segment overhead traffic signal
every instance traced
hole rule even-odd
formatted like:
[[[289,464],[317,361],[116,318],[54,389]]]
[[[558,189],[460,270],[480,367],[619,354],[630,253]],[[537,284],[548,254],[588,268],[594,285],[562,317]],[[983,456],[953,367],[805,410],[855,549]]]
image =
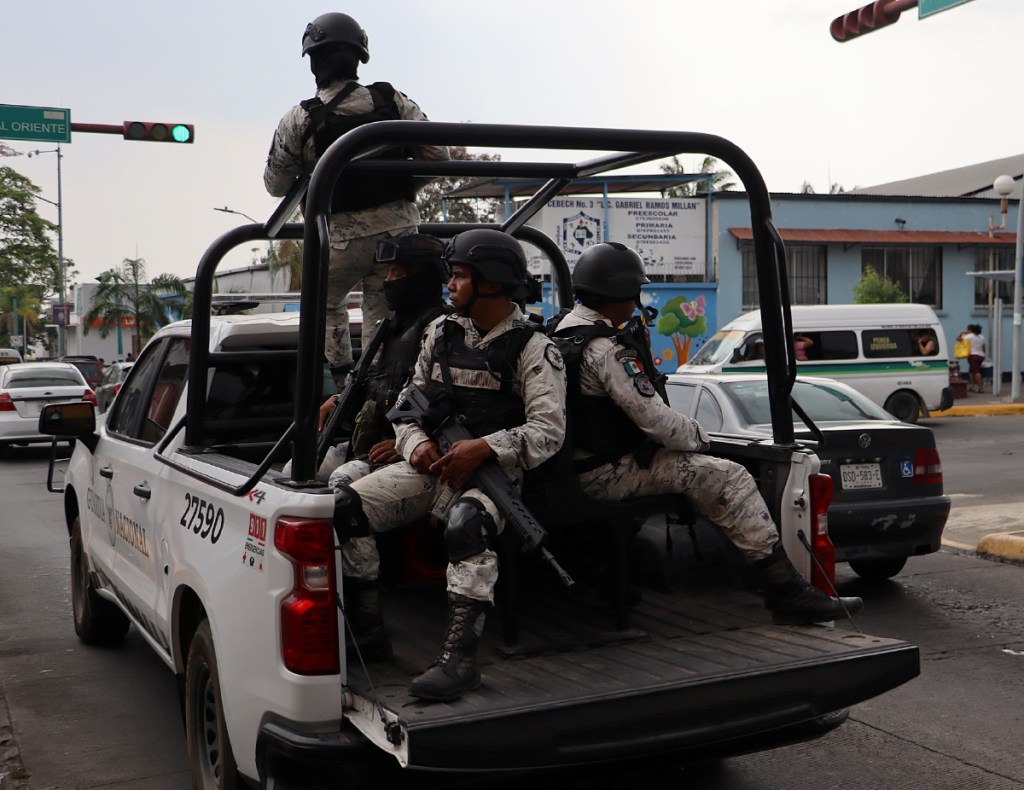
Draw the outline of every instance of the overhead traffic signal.
[[[830,26],[831,35],[836,41],[843,42],[885,26],[895,23],[899,19],[901,12],[917,6],[918,0],[877,0],[865,6],[836,18],[832,22]]]
[[[127,140],[132,140],[177,143],[192,143],[194,139],[194,128],[192,124],[147,122],[137,122],[124,121],[123,126],[123,137]]]

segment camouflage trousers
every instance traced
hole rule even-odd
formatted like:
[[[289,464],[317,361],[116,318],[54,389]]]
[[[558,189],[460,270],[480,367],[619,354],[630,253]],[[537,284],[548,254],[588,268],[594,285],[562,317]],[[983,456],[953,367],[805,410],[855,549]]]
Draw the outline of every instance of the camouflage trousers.
[[[778,531],[753,478],[743,466],[730,460],[708,455],[660,449],[655,454],[649,467],[641,468],[631,454],[620,459],[617,464],[608,464],[579,475],[581,486],[588,495],[599,500],[616,502],[632,498],[668,494],[680,494],[686,496],[696,509],[721,528],[732,543],[751,561],[768,557],[779,538]]]
[[[401,527],[427,515],[431,510],[440,490],[436,478],[418,472],[408,462],[400,461],[353,480],[350,485],[359,495],[372,533],[386,532]],[[497,555],[488,548],[481,553],[457,562],[450,562],[447,569],[447,592],[478,600],[493,603],[493,592],[498,576]],[[380,560],[373,535],[366,538],[354,538],[342,547],[343,573],[352,578],[375,580],[379,577]],[[491,500],[479,490],[470,488],[462,492],[459,497],[471,497],[479,501],[496,524],[499,532],[503,527],[504,521]],[[364,462],[343,465],[345,476],[358,471],[356,465]]]
[[[353,357],[346,297],[359,284],[362,288],[362,323],[364,340],[368,340],[377,322],[389,314],[383,294],[383,284],[387,271],[386,265],[374,263],[375,251],[379,241],[416,232],[415,226],[366,236],[331,242],[331,248],[328,277],[326,311],[325,356],[331,368],[340,368],[353,364]]]
[[[329,446],[322,463],[315,474],[315,480],[324,483],[328,483],[333,470],[335,470],[343,460],[346,444]],[[282,470],[282,474],[287,475],[291,474],[292,463],[290,459],[285,464]]]

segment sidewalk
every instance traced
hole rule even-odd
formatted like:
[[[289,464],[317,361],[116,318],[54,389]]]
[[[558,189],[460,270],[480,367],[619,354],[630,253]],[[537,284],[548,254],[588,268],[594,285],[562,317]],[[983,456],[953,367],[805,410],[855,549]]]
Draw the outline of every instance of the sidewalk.
[[[943,545],[999,559],[1024,563],[1024,523],[1019,505],[959,506],[954,502],[943,536]],[[1012,402],[1010,396],[1010,382],[1004,382],[999,396],[991,395],[991,383],[987,382],[987,393],[968,393],[966,398],[957,399],[948,410],[931,412],[930,418],[965,417],[1024,414],[1024,401]]]
[[[929,417],[934,418],[970,416],[1016,414],[1024,414],[1024,400],[1017,402],[1012,402],[1010,398],[1010,382],[1003,383],[1001,394],[997,396],[991,394],[991,384],[988,385],[985,393],[968,393],[967,397],[955,400],[953,406],[946,410],[940,411],[932,411]]]

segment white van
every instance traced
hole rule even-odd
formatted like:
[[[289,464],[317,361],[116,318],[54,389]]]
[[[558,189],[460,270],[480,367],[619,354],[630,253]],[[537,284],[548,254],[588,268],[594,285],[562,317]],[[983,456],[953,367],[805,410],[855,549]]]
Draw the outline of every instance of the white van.
[[[949,408],[954,400],[950,386],[947,343],[937,316],[931,307],[919,304],[838,304],[791,307],[798,368],[803,375],[819,375],[841,379],[905,422],[916,422],[919,416],[928,416],[929,411]],[[739,316],[713,335],[693,358],[678,369],[679,373],[721,372],[748,372],[764,369],[761,348],[761,318],[757,310]]]

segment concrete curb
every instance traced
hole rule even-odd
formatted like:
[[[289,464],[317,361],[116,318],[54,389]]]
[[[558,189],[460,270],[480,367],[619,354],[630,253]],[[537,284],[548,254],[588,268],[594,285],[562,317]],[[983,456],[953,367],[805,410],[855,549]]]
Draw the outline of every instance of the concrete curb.
[[[979,542],[976,549],[978,554],[998,557],[1004,559],[1017,562],[1024,562],[1024,531],[995,533],[984,536]]]
[[[956,405],[946,410],[930,412],[930,418],[994,415],[1001,415],[1024,414],[1024,403],[996,403],[969,405]]]

